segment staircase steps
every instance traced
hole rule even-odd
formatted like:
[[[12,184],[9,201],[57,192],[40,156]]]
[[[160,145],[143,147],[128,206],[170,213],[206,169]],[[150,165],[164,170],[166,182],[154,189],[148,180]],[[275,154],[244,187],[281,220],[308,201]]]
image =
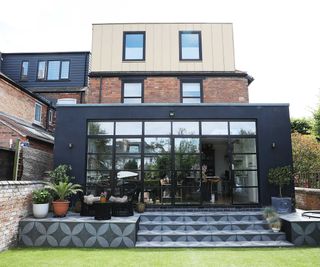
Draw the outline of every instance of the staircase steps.
[[[272,231],[263,217],[261,211],[231,211],[229,212],[147,212],[141,215],[140,218],[136,247],[268,247],[291,246],[293,245],[286,241],[285,234],[281,232],[277,233]]]

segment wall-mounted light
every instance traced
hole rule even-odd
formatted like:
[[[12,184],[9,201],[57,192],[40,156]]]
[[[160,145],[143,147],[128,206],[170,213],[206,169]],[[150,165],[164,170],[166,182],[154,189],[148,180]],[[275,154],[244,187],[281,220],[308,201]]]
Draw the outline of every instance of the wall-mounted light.
[[[71,143],[68,144],[69,149],[72,149],[73,148],[73,144]]]
[[[171,118],[175,116],[175,112],[174,111],[170,111],[169,113],[169,117],[171,117]]]
[[[275,149],[276,147],[276,143],[274,142],[273,141],[271,145],[272,149]]]

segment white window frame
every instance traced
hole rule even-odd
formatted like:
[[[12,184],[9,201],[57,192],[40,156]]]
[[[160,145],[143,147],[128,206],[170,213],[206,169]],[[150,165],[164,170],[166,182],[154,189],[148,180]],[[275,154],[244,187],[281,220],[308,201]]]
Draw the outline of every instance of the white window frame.
[[[36,124],[41,124],[42,122],[42,105],[36,102],[35,105],[34,121]],[[40,107],[40,118],[39,122],[36,118],[37,116],[37,106]]]
[[[48,121],[51,126],[53,124],[53,120],[54,112],[51,108],[49,111],[48,117]]]

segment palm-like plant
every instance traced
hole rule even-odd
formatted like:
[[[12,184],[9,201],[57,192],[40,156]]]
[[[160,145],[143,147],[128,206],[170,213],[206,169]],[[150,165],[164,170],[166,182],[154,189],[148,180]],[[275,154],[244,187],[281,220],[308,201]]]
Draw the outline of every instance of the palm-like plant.
[[[82,192],[81,185],[77,184],[74,184],[60,181],[60,182],[56,184],[52,183],[47,183],[46,188],[52,191],[58,198],[58,200],[64,200],[69,196],[77,193],[78,192]]]

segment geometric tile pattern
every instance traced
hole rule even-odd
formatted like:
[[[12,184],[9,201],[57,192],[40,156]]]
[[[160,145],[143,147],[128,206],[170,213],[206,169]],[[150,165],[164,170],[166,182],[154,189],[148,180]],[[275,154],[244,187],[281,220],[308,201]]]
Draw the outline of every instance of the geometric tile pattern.
[[[291,242],[295,244],[297,246],[306,246],[304,245],[313,246],[319,246],[320,244],[320,222],[292,222],[291,225]]]
[[[137,247],[213,247],[218,246],[231,247],[272,246],[288,246],[293,245],[287,242],[284,233],[276,233],[269,229],[267,222],[263,218],[261,211],[231,212],[149,212],[145,213],[140,216],[139,229],[137,236]]]
[[[96,221],[90,218],[83,220],[71,219],[67,220],[55,218],[55,219],[28,219],[20,221],[19,234],[19,242],[20,246],[45,247],[99,247],[103,248],[110,247],[134,247],[136,242],[136,224],[139,217],[137,217],[129,222],[124,222],[124,220]]]

